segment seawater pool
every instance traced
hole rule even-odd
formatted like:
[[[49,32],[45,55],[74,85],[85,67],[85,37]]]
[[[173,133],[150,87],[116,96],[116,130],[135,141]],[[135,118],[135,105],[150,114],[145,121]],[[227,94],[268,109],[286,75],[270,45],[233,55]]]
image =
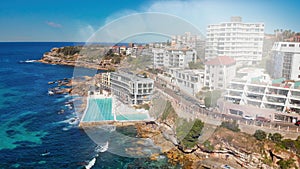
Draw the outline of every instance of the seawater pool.
[[[89,98],[88,103],[88,107],[86,111],[82,121],[84,122],[88,122],[107,121],[113,120],[122,121],[141,120],[145,120],[149,118],[147,113],[122,113],[121,110],[116,109],[117,113],[116,111],[115,120],[114,117],[114,113],[112,112],[113,108],[113,102],[112,98]]]
[[[87,122],[99,121],[114,120],[114,117],[112,113],[112,98],[89,98],[88,105],[88,109],[87,109],[82,121]]]
[[[119,114],[121,115],[116,115],[116,119],[119,120],[143,120],[148,119],[148,118],[147,114]]]

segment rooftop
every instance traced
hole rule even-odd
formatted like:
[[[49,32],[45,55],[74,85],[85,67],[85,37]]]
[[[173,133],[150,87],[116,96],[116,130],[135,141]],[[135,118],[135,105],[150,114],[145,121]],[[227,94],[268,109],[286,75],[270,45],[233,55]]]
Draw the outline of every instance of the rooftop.
[[[232,58],[228,56],[219,56],[217,57],[206,62],[205,61],[205,65],[232,65],[236,63],[236,61]]]
[[[117,72],[113,72],[111,73],[117,75],[121,76],[126,77],[133,81],[139,81],[151,83],[155,82],[151,79],[146,77],[143,77],[143,75],[131,73],[132,72],[126,72],[121,71]]]

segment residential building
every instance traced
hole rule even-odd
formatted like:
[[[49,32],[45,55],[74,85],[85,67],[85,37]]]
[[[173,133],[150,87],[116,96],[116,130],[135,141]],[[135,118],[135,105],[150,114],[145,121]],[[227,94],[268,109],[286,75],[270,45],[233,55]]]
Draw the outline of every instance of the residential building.
[[[187,48],[181,49],[170,49],[158,48],[154,48],[152,49],[153,55],[153,64],[154,68],[164,68],[162,67],[168,68],[172,67],[177,68],[188,68],[189,66],[189,62],[196,62],[197,54],[197,52],[193,49],[185,49]]]
[[[299,112],[300,114],[300,83],[296,82],[286,81],[284,78],[272,80],[268,80],[263,76],[259,76],[254,78],[244,78],[248,80],[240,79],[242,78],[232,80],[226,90],[225,99],[230,102],[242,106],[238,107],[233,105],[229,106],[232,112],[237,110],[242,111],[247,111],[247,109],[245,109],[245,105],[250,106],[250,109],[248,108],[248,113],[252,114],[252,116],[263,116],[269,118],[273,120],[279,120],[293,122],[300,119]],[[258,108],[260,109],[253,109]]]
[[[167,70],[167,73],[172,77],[172,81],[171,82],[177,86],[180,90],[185,92],[191,95],[195,95],[203,88],[204,84],[204,79],[205,73],[204,75],[204,70],[198,69],[185,69],[175,68],[171,68]]]
[[[217,56],[225,56],[223,55],[229,56],[235,59],[238,66],[245,65],[249,65],[256,64],[261,61],[262,57],[263,48],[264,32],[264,23],[243,23],[241,17],[231,17],[231,22],[225,22],[218,24],[212,24],[207,27],[206,42],[205,56],[205,60],[210,60]]]
[[[204,85],[208,87],[212,90],[219,89],[225,89],[229,82],[235,77],[236,73],[236,62],[233,58],[226,56],[219,56],[215,58],[208,61],[204,63],[205,65],[205,76]]]
[[[273,65],[270,69],[269,71],[270,75],[274,78],[279,78],[283,77],[290,80],[300,80],[300,43],[298,42],[275,42],[272,49],[272,58],[271,65]]]
[[[100,76],[100,87],[103,89],[107,90],[111,88],[110,76],[110,72],[104,72],[106,73],[101,73]]]
[[[171,44],[170,44],[172,48],[184,48],[195,49],[197,53],[199,59],[200,58],[204,58],[205,44],[205,39],[203,36],[199,35],[193,34],[190,32],[186,32],[182,35],[173,35],[172,37]]]
[[[154,84],[154,80],[153,80],[149,78],[142,77],[141,75],[137,75],[130,73],[123,72],[119,71],[121,72],[111,72],[110,75],[111,90],[113,95],[118,96],[120,100],[126,103],[135,105],[138,104],[142,104],[151,100],[151,97],[153,92]]]

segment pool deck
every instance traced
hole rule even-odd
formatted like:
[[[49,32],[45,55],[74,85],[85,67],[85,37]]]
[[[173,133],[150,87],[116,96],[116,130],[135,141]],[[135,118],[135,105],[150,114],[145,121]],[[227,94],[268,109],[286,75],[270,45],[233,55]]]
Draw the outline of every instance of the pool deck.
[[[86,127],[90,127],[104,125],[108,125],[123,126],[127,126],[134,125],[138,123],[152,122],[156,121],[150,117],[148,113],[140,113],[142,114],[146,114],[148,118],[147,119],[139,120],[117,120],[116,116],[122,114],[120,113],[116,113],[115,110],[115,106],[112,106],[112,115],[114,116],[114,120],[110,120],[92,121],[83,121],[84,118],[87,112],[89,103],[89,99],[99,99],[112,98],[112,104],[115,105],[115,98],[111,97],[113,96],[107,96],[101,95],[95,94],[97,95],[89,95],[87,98],[87,105],[85,109],[84,113],[80,121],[79,126],[81,128]],[[125,114],[126,116],[126,113]]]

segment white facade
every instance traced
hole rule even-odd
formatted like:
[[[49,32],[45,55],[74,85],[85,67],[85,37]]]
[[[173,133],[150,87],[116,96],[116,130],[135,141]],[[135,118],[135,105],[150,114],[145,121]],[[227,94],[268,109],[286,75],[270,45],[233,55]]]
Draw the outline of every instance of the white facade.
[[[291,82],[281,82],[281,79],[277,82],[271,81],[266,82],[259,77],[254,79],[249,78],[246,80],[236,79],[231,81],[230,84],[226,90],[227,92],[225,96],[224,96],[226,100],[240,105],[251,105],[260,108],[271,109],[275,112],[279,112],[278,116],[287,114],[286,115],[292,118],[299,118],[300,108],[300,95],[299,84]],[[280,120],[284,120],[286,119],[281,119],[275,116],[274,119]]]
[[[175,68],[171,68],[167,70],[168,74],[170,75],[172,79],[172,83],[179,87],[179,89],[191,95],[195,95],[201,90],[204,85],[204,79],[205,73],[204,75],[204,70],[196,69],[185,69]]]
[[[152,79],[148,78],[141,77],[137,75],[123,72],[111,72],[110,74],[110,78],[111,90],[114,95],[118,96],[120,100],[129,104],[142,104],[142,103],[150,101],[153,91],[154,86],[154,82]]]
[[[196,62],[197,54],[197,53],[195,50],[191,49],[168,49],[158,48],[154,48],[152,49],[153,53],[153,62],[154,68],[164,68],[162,67],[168,68],[172,67],[177,68],[188,68],[189,66],[189,62]]]
[[[279,78],[283,77],[287,79],[294,80],[300,80],[300,43],[298,42],[275,42],[272,49],[273,54],[272,61],[273,66],[270,71],[270,74],[275,78]]]
[[[212,90],[219,89],[225,89],[229,82],[235,77],[236,73],[236,63],[234,59],[229,57],[223,56],[219,56],[219,57],[212,59],[209,61],[205,63],[205,78],[204,85],[208,87]]]
[[[263,46],[264,34],[264,23],[243,23],[241,17],[232,17],[230,22],[225,22],[218,24],[209,25],[207,28],[206,42],[205,59],[209,60],[217,56],[229,56],[235,59],[238,65],[243,65],[247,64],[248,65],[255,64],[260,61],[261,61],[262,57]]]
[[[192,32],[186,32],[182,35],[173,35],[172,37],[171,46],[174,48],[181,48],[179,47],[191,48],[195,49],[197,45],[197,41],[198,43],[201,39],[199,35],[194,35],[190,33]]]

